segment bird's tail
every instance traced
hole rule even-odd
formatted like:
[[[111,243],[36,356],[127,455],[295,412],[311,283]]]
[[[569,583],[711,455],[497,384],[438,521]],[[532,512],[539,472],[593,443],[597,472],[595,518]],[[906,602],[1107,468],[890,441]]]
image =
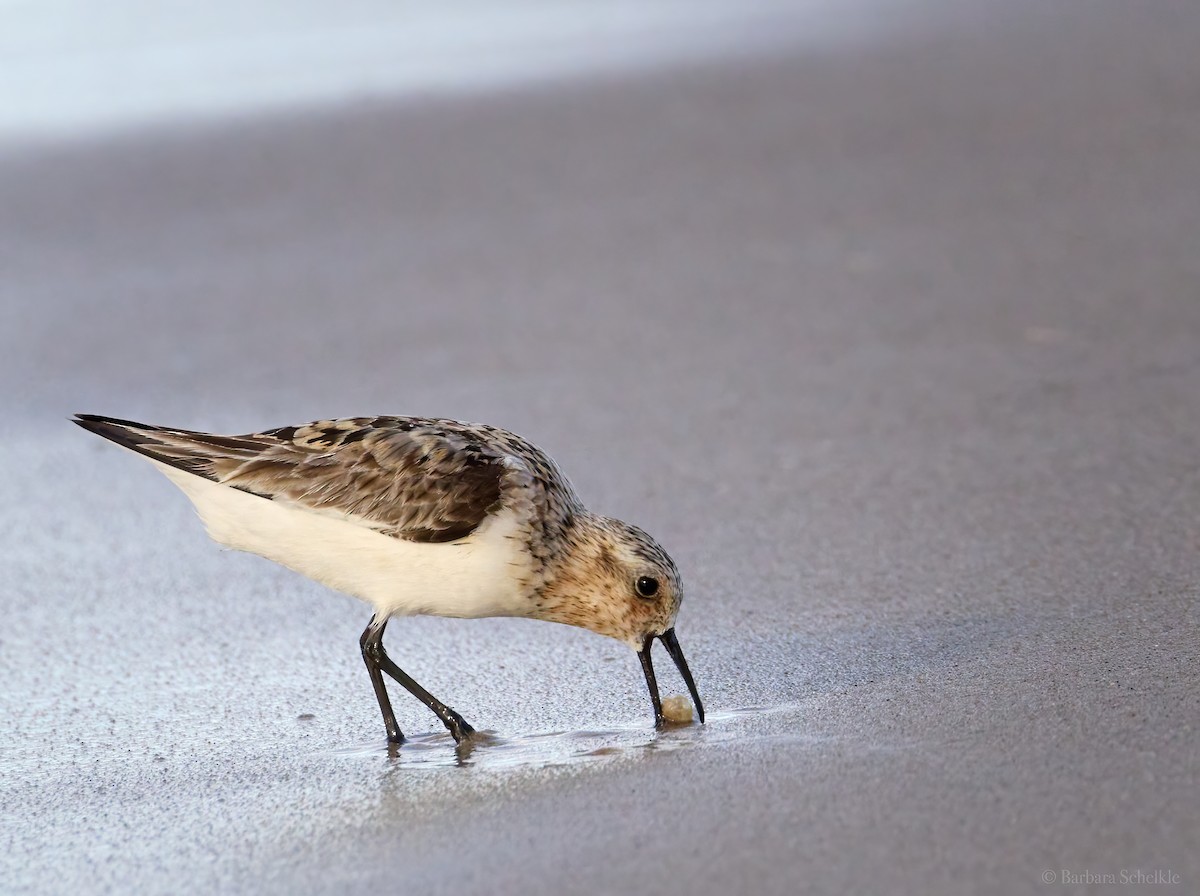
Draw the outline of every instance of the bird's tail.
[[[220,461],[235,464],[252,457],[262,449],[262,445],[248,437],[215,435],[188,430],[157,426],[92,414],[76,414],[72,422],[119,445],[165,465],[218,482],[216,466]]]
[[[164,431],[161,427],[92,414],[76,414],[72,420],[76,424],[121,446],[149,456],[155,455],[146,448],[156,442],[152,433]]]

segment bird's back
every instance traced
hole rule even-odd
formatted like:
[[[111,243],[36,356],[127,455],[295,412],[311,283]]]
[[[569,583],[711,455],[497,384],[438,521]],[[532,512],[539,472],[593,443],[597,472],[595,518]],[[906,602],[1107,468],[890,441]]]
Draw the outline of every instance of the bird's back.
[[[227,437],[81,414],[78,424],[147,457],[192,500],[212,537],[220,543],[264,556],[336,589],[367,600],[384,613],[429,613],[454,616],[527,615],[530,591],[538,584],[552,540],[581,508],[573,490],[549,457],[522,437],[498,428],[427,418],[399,417],[344,418]]]

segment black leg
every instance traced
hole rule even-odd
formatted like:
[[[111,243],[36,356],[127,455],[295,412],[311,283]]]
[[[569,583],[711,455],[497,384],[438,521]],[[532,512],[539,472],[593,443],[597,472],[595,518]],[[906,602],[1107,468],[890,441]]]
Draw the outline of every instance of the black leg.
[[[386,620],[377,625],[374,617],[360,638],[360,648],[383,716],[388,742],[399,744],[405,739],[396,721],[380,668],[369,645],[373,642],[379,645],[379,651],[382,651],[381,640]]]
[[[392,733],[396,734],[395,743],[402,738],[388,702],[380,671],[387,673],[434,712],[448,729],[457,742],[461,742],[475,731],[460,715],[433,696],[393,662],[383,648],[382,639],[387,620],[374,619],[364,632],[360,642],[365,660],[372,677],[388,729],[389,740],[393,740]]]

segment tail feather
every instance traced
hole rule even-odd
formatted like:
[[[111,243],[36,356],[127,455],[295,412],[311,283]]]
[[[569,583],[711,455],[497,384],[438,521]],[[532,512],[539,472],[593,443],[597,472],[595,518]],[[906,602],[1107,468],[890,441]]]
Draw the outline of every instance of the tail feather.
[[[76,414],[71,422],[125,447],[136,449],[141,442],[136,434],[158,432],[162,428],[132,421],[90,414]]]
[[[205,438],[205,434],[173,429],[126,420],[90,414],[76,414],[72,421],[83,428],[128,449],[159,462],[208,479],[213,479],[211,461],[207,458],[184,452],[170,443],[170,436],[175,435],[193,439],[197,437]]]

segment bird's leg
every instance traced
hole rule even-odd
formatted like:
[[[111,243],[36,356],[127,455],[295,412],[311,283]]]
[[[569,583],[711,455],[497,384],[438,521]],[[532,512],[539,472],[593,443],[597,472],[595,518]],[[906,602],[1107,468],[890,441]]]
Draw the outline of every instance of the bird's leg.
[[[360,648],[382,713],[389,742],[399,744],[405,739],[396,721],[377,658],[377,654],[382,652],[381,640],[387,619],[378,622],[374,616],[369,626],[365,629],[360,638]]]
[[[372,680],[376,687],[377,695],[382,694],[380,702],[385,718],[385,724],[389,724],[389,740],[393,727],[399,736],[387,699],[379,672],[385,672],[403,686],[436,714],[450,732],[456,741],[460,743],[476,731],[458,713],[444,704],[432,695],[393,662],[383,648],[382,638],[386,620],[373,619],[362,637],[363,654],[372,673]]]

